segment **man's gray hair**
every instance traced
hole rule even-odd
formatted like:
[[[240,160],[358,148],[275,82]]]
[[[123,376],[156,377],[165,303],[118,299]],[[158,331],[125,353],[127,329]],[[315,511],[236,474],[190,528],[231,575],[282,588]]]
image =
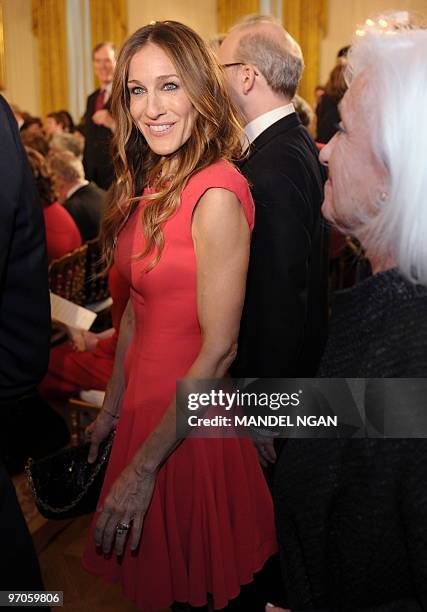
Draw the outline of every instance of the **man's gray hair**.
[[[83,153],[83,143],[77,137],[70,133],[62,132],[63,133],[54,134],[50,141],[50,146],[52,150],[57,151],[68,151],[72,153],[81,160]]]
[[[282,27],[278,21],[271,16],[259,15],[249,15],[237,23],[231,30],[249,30],[247,34],[243,34],[239,41],[235,54],[236,61],[255,65],[264,77],[272,90],[292,99],[296,93],[304,67],[303,57],[300,46]],[[262,32],[256,32],[255,26],[263,24],[273,24],[277,26],[279,37],[273,38]]]
[[[63,151],[61,152],[57,152],[49,157],[49,168],[51,173],[61,180],[66,183],[74,183],[77,181],[84,180],[85,176],[82,161],[69,151]]]

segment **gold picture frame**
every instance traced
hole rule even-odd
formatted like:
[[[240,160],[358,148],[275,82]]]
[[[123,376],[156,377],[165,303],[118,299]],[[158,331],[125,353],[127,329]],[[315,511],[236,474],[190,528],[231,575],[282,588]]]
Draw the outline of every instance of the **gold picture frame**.
[[[4,41],[3,18],[2,3],[0,0],[0,91],[4,90],[6,86],[5,81],[5,59],[4,45]]]

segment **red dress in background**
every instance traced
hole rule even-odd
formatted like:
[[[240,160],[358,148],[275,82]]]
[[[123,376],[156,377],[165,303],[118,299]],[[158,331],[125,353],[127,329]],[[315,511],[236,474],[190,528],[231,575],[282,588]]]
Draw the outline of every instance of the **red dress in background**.
[[[48,261],[50,263],[53,259],[57,259],[81,246],[82,240],[80,232],[74,220],[68,212],[60,203],[56,201],[51,204],[46,205],[43,209],[45,223]]]
[[[94,351],[74,352],[69,342],[64,343],[51,349],[48,372],[39,387],[40,394],[47,399],[57,399],[77,394],[83,390],[94,389],[104,391],[112,372],[121,317],[129,299],[129,284],[119,273],[114,264],[109,272],[109,288],[113,300],[112,311],[112,320],[115,333],[108,339],[100,339]]]
[[[242,438],[214,439],[188,438],[171,454],[159,471],[152,500],[146,515],[138,554],[131,553],[128,546],[119,564],[114,553],[107,559],[96,551],[93,539],[93,527],[99,515],[95,515],[83,561],[85,568],[109,581],[121,581],[124,594],[145,612],[157,611],[168,606],[174,601],[187,602],[194,606],[206,605],[206,593],[213,594],[215,608],[221,608],[238,595],[241,585],[251,582],[253,576],[277,550],[272,502],[251,440]],[[125,362],[127,384],[116,435],[100,501],[104,499],[113,483],[147,437],[157,426],[174,396],[176,380],[184,376],[198,355],[202,342],[196,303],[196,262],[191,231],[192,213],[201,196],[210,188],[224,188],[234,192],[240,201],[252,230],[254,216],[254,208],[247,182],[231,164],[219,161],[191,178],[183,192],[179,209],[163,226],[165,245],[159,264],[148,273],[143,272],[148,260],[132,260],[132,256],[143,251],[144,240],[139,211],[144,204],[143,199],[119,236],[116,254],[116,263],[120,271],[130,281],[136,328]]]

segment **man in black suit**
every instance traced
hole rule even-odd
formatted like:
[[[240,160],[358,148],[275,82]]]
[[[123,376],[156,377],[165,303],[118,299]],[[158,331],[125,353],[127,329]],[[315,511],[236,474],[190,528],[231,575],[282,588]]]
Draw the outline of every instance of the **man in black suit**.
[[[230,93],[246,122],[245,130],[249,141],[249,155],[241,162],[241,170],[251,185],[256,208],[255,227],[252,242],[245,303],[242,316],[238,353],[231,371],[235,377],[312,377],[315,373],[325,344],[327,323],[327,278],[328,248],[327,231],[320,213],[325,175],[318,161],[316,146],[306,129],[302,126],[291,101],[296,91],[303,67],[301,48],[280,25],[264,17],[257,17],[245,21],[233,28],[220,47],[219,58],[227,77]]]
[[[115,124],[110,112],[111,91],[116,60],[116,52],[114,44],[109,42],[102,42],[95,46],[92,55],[95,73],[100,83],[100,88],[93,92],[88,98],[84,121],[85,131],[85,143],[83,161],[86,177],[89,181],[93,181],[101,188],[107,190],[113,181],[114,173],[110,150],[111,139]]]
[[[3,462],[11,469],[15,468],[18,460],[22,460],[22,450],[30,453],[40,432],[34,425],[38,417],[39,405],[35,388],[47,369],[50,331],[50,317],[46,250],[42,210],[18,131],[18,125],[5,100],[0,95],[0,420],[0,539],[1,543],[0,566],[0,590],[42,590],[43,586],[35,552],[11,482]],[[46,435],[56,435],[48,431]]]
[[[106,192],[98,187],[94,182],[90,182],[85,179],[83,166],[80,160],[69,151],[56,152],[49,160],[49,167],[56,196],[73,218],[80,231],[83,242],[96,238],[99,233],[101,219],[104,211]]]

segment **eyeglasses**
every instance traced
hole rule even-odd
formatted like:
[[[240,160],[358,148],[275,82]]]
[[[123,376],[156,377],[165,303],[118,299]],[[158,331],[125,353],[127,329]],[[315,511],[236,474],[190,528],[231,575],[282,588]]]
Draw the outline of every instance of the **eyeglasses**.
[[[241,65],[245,65],[241,62],[233,62],[229,63],[221,64],[221,67],[224,68],[235,66]]]

